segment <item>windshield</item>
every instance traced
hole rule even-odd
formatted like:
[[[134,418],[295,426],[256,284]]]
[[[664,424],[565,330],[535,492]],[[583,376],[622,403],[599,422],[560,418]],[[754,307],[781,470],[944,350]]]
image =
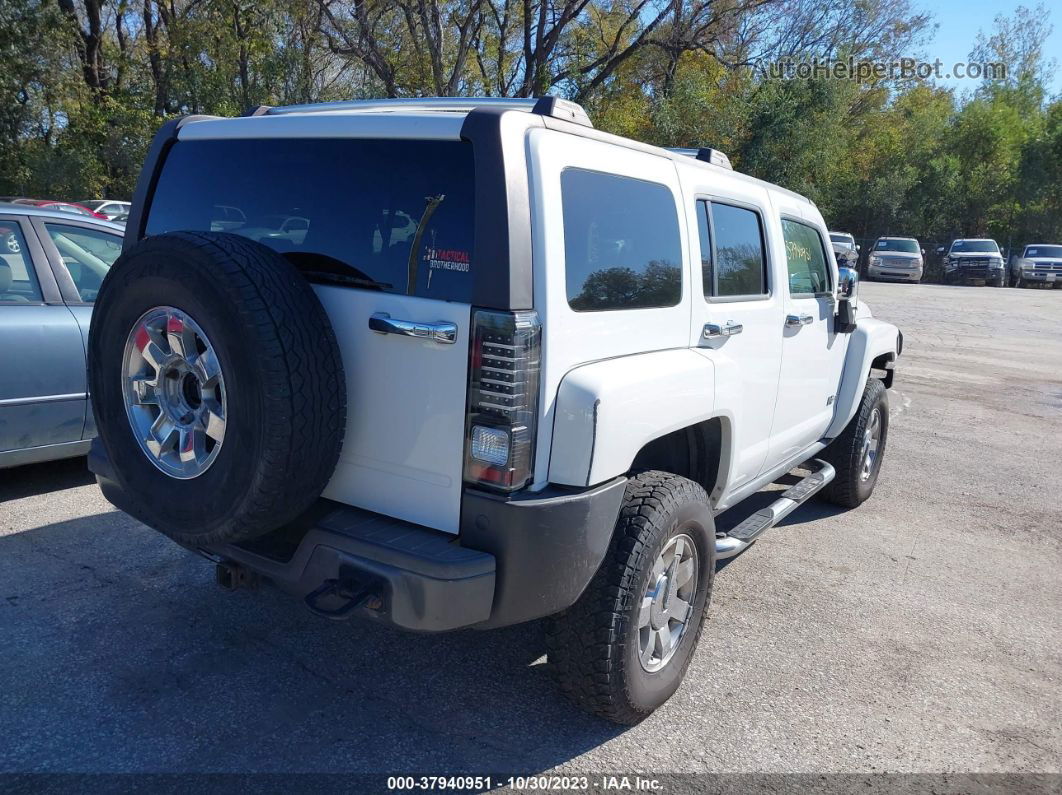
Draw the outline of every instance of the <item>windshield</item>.
[[[1023,256],[1027,258],[1033,257],[1050,258],[1058,258],[1062,259],[1062,245],[1041,245],[1026,247]]]
[[[951,253],[966,253],[970,252],[977,253],[999,253],[998,245],[993,240],[959,240],[952,243]]]
[[[877,251],[886,251],[918,254],[920,251],[917,241],[909,239],[879,239],[875,247]]]
[[[831,242],[854,246],[854,239],[851,235],[831,233],[830,236]]]

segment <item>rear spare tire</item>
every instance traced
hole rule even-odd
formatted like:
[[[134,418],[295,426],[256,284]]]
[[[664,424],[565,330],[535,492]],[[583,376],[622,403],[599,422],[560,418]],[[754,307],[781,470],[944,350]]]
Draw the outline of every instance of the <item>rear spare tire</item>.
[[[319,497],[336,466],[345,428],[345,385],[337,342],[326,313],[309,285],[287,260],[262,244],[228,233],[177,232],[144,239],[122,255],[110,270],[96,300],[89,344],[89,378],[99,435],[124,498],[122,505],[139,519],[184,544],[200,546],[244,540],[264,534],[297,517]]]

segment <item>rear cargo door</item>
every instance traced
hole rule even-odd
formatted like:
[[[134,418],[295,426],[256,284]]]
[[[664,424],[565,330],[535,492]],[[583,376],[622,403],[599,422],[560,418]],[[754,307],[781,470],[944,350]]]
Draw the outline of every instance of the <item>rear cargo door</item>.
[[[473,263],[473,162],[470,144],[457,140],[401,140],[342,138],[207,138],[204,124],[188,126],[199,135],[178,141],[167,157],[148,218],[147,235],[178,229],[207,229],[243,235],[273,248],[294,263],[312,283],[331,320],[342,353],[347,389],[347,425],[340,461],[324,497],[452,533],[458,532],[462,485],[472,283],[478,263]],[[264,131],[286,123],[281,119],[260,119]]]

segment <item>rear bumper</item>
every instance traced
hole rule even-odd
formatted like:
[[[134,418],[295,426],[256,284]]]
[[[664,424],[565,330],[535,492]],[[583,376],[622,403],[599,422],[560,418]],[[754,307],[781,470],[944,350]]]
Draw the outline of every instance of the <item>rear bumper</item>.
[[[437,632],[473,626],[485,628],[514,624],[559,612],[575,602],[596,572],[607,550],[626,484],[625,477],[581,491],[555,488],[507,499],[469,490],[464,495],[459,537],[326,500],[292,524],[254,541],[197,550],[229,566],[233,564],[264,578],[307,602],[314,611],[334,618],[365,617],[412,631]],[[101,443],[95,442],[88,460],[107,500],[135,516],[137,510],[117,482]]]

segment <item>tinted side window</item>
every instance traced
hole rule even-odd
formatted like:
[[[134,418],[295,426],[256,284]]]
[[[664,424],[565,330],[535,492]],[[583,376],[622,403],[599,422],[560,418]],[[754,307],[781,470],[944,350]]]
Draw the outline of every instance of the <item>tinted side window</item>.
[[[40,303],[43,299],[33,266],[30,260],[25,239],[18,224],[13,222],[0,221],[0,303]]]
[[[710,293],[706,284],[706,296],[727,297],[762,295],[767,294],[766,261],[762,227],[759,214],[752,210],[716,202],[711,202],[712,227],[715,240],[713,284]]]
[[[782,218],[783,237],[786,249],[790,294],[794,296],[812,296],[830,292],[829,269],[821,237],[815,228],[806,224]]]
[[[110,267],[121,253],[122,239],[119,235],[102,231],[51,223],[44,224],[77,288],[82,301],[95,302],[102,281]]]
[[[152,201],[146,232],[148,236],[174,230],[212,230],[240,234],[273,248],[305,271],[324,271],[350,277],[352,286],[469,303],[478,264],[471,261],[474,230],[474,176],[471,144],[458,141],[399,140],[247,139],[184,141],[172,147]],[[505,263],[483,263],[483,267],[504,267]]]
[[[675,201],[670,190],[663,185],[630,178],[576,169],[566,169],[561,176],[561,184],[567,294],[569,305],[577,311],[592,311],[675,306],[681,299],[681,243]]]

